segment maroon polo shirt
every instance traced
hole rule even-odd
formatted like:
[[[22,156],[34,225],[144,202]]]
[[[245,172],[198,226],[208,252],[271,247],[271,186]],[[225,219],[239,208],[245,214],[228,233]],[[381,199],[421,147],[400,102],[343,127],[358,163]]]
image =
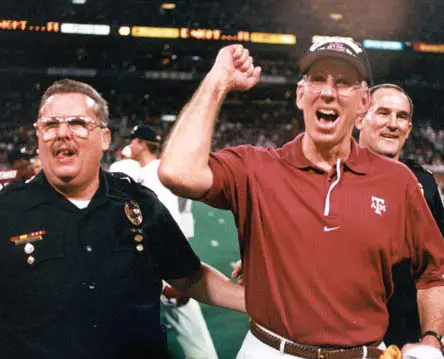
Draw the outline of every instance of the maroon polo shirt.
[[[235,218],[241,248],[245,248],[244,264],[247,311],[255,321],[278,334],[297,342],[318,345],[352,346],[382,339],[388,324],[386,302],[393,288],[391,268],[394,263],[410,258],[419,289],[444,285],[444,242],[420,190],[416,178],[402,163],[381,157],[363,148],[352,141],[350,157],[340,165],[340,171],[330,175],[314,167],[304,156],[302,150],[302,134],[295,139],[280,149],[255,147],[248,145],[225,149],[211,154],[209,161],[214,177],[213,185],[202,201],[215,207],[232,210]]]

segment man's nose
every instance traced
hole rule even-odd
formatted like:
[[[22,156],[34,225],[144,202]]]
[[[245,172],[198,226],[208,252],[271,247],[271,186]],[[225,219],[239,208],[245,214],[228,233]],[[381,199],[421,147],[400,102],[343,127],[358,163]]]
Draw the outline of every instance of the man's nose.
[[[57,128],[57,137],[68,137],[73,134],[68,124],[66,123],[60,123]]]
[[[320,95],[324,98],[332,98],[336,94],[336,90],[335,85],[333,79],[329,77],[323,86]]]
[[[391,115],[390,113],[388,120],[387,127],[394,129],[398,128],[398,120],[396,114],[397,113],[392,113]]]

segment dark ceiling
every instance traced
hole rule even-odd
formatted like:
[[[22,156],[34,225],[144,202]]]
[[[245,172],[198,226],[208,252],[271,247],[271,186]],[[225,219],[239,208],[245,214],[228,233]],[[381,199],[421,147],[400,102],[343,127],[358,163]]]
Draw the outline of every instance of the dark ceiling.
[[[369,38],[403,40],[401,41],[418,40],[435,42],[444,41],[444,33],[441,29],[442,21],[444,17],[444,1],[440,0],[263,0],[170,0],[177,5],[174,10],[163,10],[160,5],[165,1],[153,0],[88,0],[82,5],[74,4],[69,0],[2,0],[0,6],[0,18],[23,18],[41,21],[73,21],[98,23],[176,26],[220,28],[226,29],[294,33],[298,36],[310,36],[315,33],[353,36],[358,39]],[[332,13],[342,14],[342,19],[335,20],[330,17]]]

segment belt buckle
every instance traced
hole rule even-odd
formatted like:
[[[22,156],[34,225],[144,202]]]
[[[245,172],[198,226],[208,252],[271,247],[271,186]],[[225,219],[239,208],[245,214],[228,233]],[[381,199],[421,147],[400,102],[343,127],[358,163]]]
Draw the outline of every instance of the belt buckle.
[[[326,357],[322,352],[322,348],[318,348],[317,351],[316,355],[316,359],[325,359]]]

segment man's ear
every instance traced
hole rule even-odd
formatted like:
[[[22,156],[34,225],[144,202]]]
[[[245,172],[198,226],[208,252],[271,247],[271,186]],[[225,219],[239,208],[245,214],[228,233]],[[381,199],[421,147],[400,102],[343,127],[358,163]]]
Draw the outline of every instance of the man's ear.
[[[111,141],[111,132],[109,128],[106,128],[102,129],[102,138],[101,136],[102,144],[102,149],[103,151],[107,151],[109,149]]]
[[[364,122],[366,118],[367,114],[363,116],[358,114],[356,117],[355,122],[355,126],[360,132],[364,126]]]
[[[357,111],[357,117],[361,117],[362,118],[366,115],[370,108],[371,102],[371,95],[369,91],[368,90],[364,92]]]
[[[304,88],[301,80],[298,84],[296,90],[296,105],[299,110],[303,110],[303,104]]]
[[[410,121],[408,127],[409,127],[408,130],[407,134],[406,139],[409,138],[410,135],[413,127],[412,121]]]

